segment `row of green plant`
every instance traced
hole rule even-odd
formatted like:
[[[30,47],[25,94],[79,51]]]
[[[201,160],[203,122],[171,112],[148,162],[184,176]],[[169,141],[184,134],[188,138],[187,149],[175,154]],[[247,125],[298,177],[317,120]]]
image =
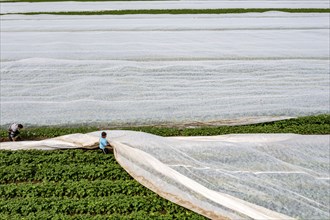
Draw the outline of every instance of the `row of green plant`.
[[[37,198],[33,197],[21,199],[22,198],[9,199],[0,199],[0,213],[5,214],[18,214],[23,216],[27,216],[31,213],[35,213],[47,211],[49,213],[54,215],[60,213],[67,215],[84,214],[96,215],[97,214],[106,215],[104,214],[110,215],[117,214],[124,215],[135,212],[154,213],[159,212],[163,214],[169,214],[174,215],[177,213],[189,213],[186,215],[195,216],[199,216],[190,212],[185,212],[185,209],[170,202],[164,199],[159,199],[157,195],[139,196],[132,196],[126,197],[113,195],[109,197],[92,197],[76,199],[74,198],[58,198],[54,197],[48,198]]]
[[[19,214],[8,214],[0,213],[0,220],[23,220],[21,219],[27,220],[31,219],[46,220],[101,220],[171,220],[175,219],[186,220],[205,220],[205,218],[194,213],[189,211],[170,214],[162,212],[142,212],[144,211],[133,212],[125,215],[116,213],[105,215],[98,214],[94,215],[90,214],[76,214],[72,215],[58,214],[50,213],[46,211],[42,211],[40,212],[34,212],[27,215],[23,216]]]
[[[96,180],[104,179],[113,180],[128,180],[132,178],[119,167],[113,166],[110,162],[108,165],[88,164],[90,165],[82,164],[69,165],[53,164],[49,164],[46,166],[40,165],[36,165],[20,164],[13,166],[0,166],[0,184],[15,182],[30,181],[55,181],[66,180],[64,181],[72,180],[77,181],[81,179]]]
[[[73,180],[77,181],[82,179],[95,180],[107,179],[116,180],[130,180],[132,179],[122,168],[116,161],[113,154],[103,155],[100,157],[100,150],[63,150],[47,151],[29,150],[27,151],[0,151],[0,183],[4,183],[32,181],[38,182],[43,181],[50,181]]]
[[[114,181],[104,180],[98,180],[90,181],[85,179],[81,179],[83,180],[75,181],[71,180],[54,182],[55,181],[47,181],[36,183],[31,182],[17,183],[6,184],[0,185],[0,199],[9,199],[19,197],[19,198],[38,197],[46,198],[53,197],[57,197],[59,198],[64,197],[75,198],[98,197],[108,197],[121,194],[128,196],[147,196],[154,195],[154,193],[150,191],[145,189],[142,185],[135,181],[129,180],[118,180]]]
[[[97,151],[89,150],[74,151],[69,150],[53,151],[46,151],[30,150],[23,153],[20,151],[0,151],[0,166],[9,166],[14,164],[17,165],[21,164],[46,166],[49,164],[59,164],[63,165],[78,164],[82,165],[83,164],[94,164],[110,166],[115,166],[120,167],[116,161],[113,155],[110,154],[104,155],[101,160],[99,153]]]
[[[100,180],[104,179],[109,180],[133,180],[122,168],[116,161],[113,154],[103,155],[97,150],[72,150],[44,151],[30,150],[28,151],[0,151],[0,184],[16,182],[37,181],[67,181],[71,180],[78,181],[82,179],[92,180]]]
[[[191,128],[171,128],[151,127],[131,128],[127,128],[130,130],[141,131],[157,135],[164,136],[203,136],[222,135],[227,134],[250,133],[284,133],[309,134],[330,134],[330,114],[321,114],[323,115],[301,117],[297,118],[290,119],[278,121],[255,124],[246,125],[228,126],[216,126],[210,127],[210,126]]]
[[[47,11],[39,12],[12,13],[5,13],[8,14],[12,14],[35,15],[44,14],[59,15],[116,15],[139,14],[229,14],[236,13],[234,14],[241,13],[261,13],[271,11],[275,11],[291,13],[330,13],[330,8],[232,8],[226,9],[221,8],[217,9],[140,9],[134,10],[115,10],[93,11],[71,11],[51,12]],[[0,14],[1,16],[6,14]]]
[[[330,114],[321,114],[323,115],[309,116],[271,122],[248,125],[226,126],[212,126],[191,128],[169,127],[148,126],[140,127],[101,127],[93,126],[63,127],[56,126],[50,127],[28,127],[22,130],[21,134],[22,140],[33,140],[57,137],[58,136],[75,133],[86,133],[98,130],[118,129],[140,131],[162,136],[201,136],[216,135],[240,133],[285,133],[308,134],[330,134]],[[0,131],[1,137],[7,137],[7,130],[3,128]]]

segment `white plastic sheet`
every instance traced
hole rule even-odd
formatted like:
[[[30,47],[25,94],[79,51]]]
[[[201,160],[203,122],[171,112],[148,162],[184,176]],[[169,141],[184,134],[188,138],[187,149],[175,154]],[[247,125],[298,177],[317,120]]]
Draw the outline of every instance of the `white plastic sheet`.
[[[330,188],[330,158],[329,154],[330,135],[263,134],[251,134],[229,135],[206,137],[161,137],[140,132],[126,131],[107,131],[109,140],[114,147],[114,151],[117,161],[139,182],[164,197],[187,208],[213,219],[229,218],[234,219],[329,219]],[[64,136],[39,142],[33,142],[1,143],[0,149],[21,149],[25,148],[32,149],[79,148],[83,147],[92,148],[96,146],[100,132],[93,132],[88,134],[77,134]],[[67,148],[63,142],[68,142]],[[60,145],[57,141],[63,141]]]
[[[7,125],[15,121],[25,124],[41,125],[86,124],[98,124],[107,123],[112,126],[166,124],[217,123],[254,123],[262,121],[271,121],[285,118],[329,113],[330,98],[329,71],[329,15],[325,13],[289,13],[270,12],[266,13],[231,14],[223,15],[131,15],[113,16],[7,15],[1,16],[1,74],[1,93],[0,124]]]
[[[8,142],[4,142],[0,143],[0,150],[33,150],[31,149],[40,150],[45,150],[68,149],[75,149],[79,148],[90,149],[96,148],[99,140],[99,138],[84,134],[76,133],[78,134],[73,134],[61,136],[54,138],[38,141],[30,141]]]

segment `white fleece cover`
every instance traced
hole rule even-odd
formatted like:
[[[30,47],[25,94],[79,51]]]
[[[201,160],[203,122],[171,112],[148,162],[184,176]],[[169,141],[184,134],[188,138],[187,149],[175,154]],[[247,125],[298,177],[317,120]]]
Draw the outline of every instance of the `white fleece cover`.
[[[118,130],[112,131],[108,130],[108,139],[114,148],[115,157],[124,169],[139,182],[157,193],[163,197],[212,219],[282,219],[286,220],[294,218],[301,219],[329,219],[330,187],[330,146],[330,135],[263,134],[244,134],[203,137],[162,137],[140,132]],[[44,150],[76,148],[96,148],[101,131],[84,134],[74,134],[41,141],[5,142],[0,143],[0,150],[40,149]]]
[[[216,15],[143,15],[101,16],[7,15],[1,17],[1,37],[0,124],[5,125],[15,122],[35,125],[76,124],[98,124],[107,123],[112,126],[167,124],[245,124],[301,116],[329,113],[330,99],[329,68],[329,14],[307,13],[292,14],[288,13],[269,12],[259,13]]]

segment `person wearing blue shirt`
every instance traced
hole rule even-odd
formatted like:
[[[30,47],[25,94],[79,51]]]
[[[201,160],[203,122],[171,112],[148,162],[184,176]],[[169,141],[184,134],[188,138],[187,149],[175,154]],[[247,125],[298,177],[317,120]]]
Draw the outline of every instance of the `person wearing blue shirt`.
[[[102,132],[101,135],[99,142],[99,147],[103,152],[104,154],[108,154],[109,152],[109,150],[105,147],[110,146],[111,146],[107,140],[106,137],[107,137],[107,133],[106,132]]]

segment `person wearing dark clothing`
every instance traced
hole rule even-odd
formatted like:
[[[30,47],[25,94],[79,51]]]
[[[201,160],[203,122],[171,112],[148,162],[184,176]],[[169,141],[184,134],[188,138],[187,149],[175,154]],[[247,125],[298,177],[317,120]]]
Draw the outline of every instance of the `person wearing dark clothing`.
[[[23,128],[23,125],[22,124],[18,124],[14,123],[9,127],[8,132],[8,137],[10,141],[15,141],[19,139],[20,130],[19,132],[19,130]]]

